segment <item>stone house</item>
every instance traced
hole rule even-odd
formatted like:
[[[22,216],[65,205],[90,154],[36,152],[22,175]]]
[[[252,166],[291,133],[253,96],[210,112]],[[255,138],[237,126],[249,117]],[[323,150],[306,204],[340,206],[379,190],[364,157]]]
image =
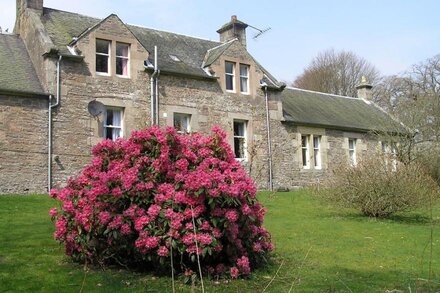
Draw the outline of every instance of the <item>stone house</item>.
[[[0,193],[47,192],[48,187],[62,186],[90,161],[91,148],[101,140],[128,136],[132,130],[155,124],[162,127],[175,126],[181,132],[209,132],[212,126],[218,125],[227,131],[229,141],[237,157],[262,189],[308,185],[330,177],[334,167],[341,163],[356,164],[357,160],[380,149],[380,143],[370,131],[395,131],[402,126],[368,100],[372,87],[364,81],[359,87],[359,97],[355,98],[338,96],[286,87],[259,64],[246,49],[246,25],[234,16],[218,30],[220,41],[213,41],[126,24],[114,14],[101,19],[43,7],[43,0],[17,0],[17,16],[14,34],[0,34]]]

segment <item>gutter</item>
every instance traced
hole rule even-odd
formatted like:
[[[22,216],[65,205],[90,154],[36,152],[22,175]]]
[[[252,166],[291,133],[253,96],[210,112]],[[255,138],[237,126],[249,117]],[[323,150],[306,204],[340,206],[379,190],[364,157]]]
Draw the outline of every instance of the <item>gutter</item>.
[[[62,58],[61,54],[57,60],[56,79],[56,100],[54,104],[52,104],[52,100],[53,96],[49,94],[48,113],[48,191],[50,194],[50,191],[52,187],[52,109],[56,107],[60,104],[60,65]]]

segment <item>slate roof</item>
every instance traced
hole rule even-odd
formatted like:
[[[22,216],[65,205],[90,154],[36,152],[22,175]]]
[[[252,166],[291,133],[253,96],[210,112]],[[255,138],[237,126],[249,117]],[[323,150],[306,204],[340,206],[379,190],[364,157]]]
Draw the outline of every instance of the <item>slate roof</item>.
[[[39,80],[23,42],[18,35],[6,34],[0,34],[0,92],[12,94],[21,94],[46,95],[43,90]]]
[[[206,67],[210,65],[229,47],[232,42],[225,43],[197,38],[179,34],[142,27],[134,25],[126,25],[143,46],[150,52],[150,63],[154,64],[154,46],[158,46],[158,65],[162,73],[166,72],[204,78],[215,78],[208,74],[202,67]],[[69,56],[72,53],[67,49],[67,45],[72,42],[72,39],[81,36],[89,29],[100,23],[102,19],[86,16],[79,14],[44,7],[41,20],[47,31],[52,41],[59,51],[60,54]],[[268,78],[266,81],[271,87],[277,89],[284,86],[282,83],[278,83],[275,78],[268,73],[261,65],[257,63]],[[233,23],[247,25],[237,20],[236,19]],[[220,29],[223,29],[233,22],[229,22]],[[178,61],[173,57],[177,57]]]
[[[407,129],[377,106],[371,102],[356,98],[345,97],[316,92],[293,88],[286,88],[282,93],[283,114],[285,121],[301,125],[321,127],[351,131],[367,132],[370,131],[378,131],[398,133],[408,133]]]
[[[153,29],[132,25],[127,25],[128,29],[132,32],[141,43],[150,53],[150,62],[153,63],[154,59],[154,45],[158,46],[158,59],[159,69],[163,72],[179,73],[189,75],[204,77],[210,77],[201,67],[206,53],[209,49],[222,44],[222,43]],[[88,29],[99,23],[101,19],[49,8],[44,8],[41,20],[53,42],[61,54],[66,55],[71,55],[67,47],[74,37],[78,37]],[[174,61],[170,55],[177,57],[180,61]]]

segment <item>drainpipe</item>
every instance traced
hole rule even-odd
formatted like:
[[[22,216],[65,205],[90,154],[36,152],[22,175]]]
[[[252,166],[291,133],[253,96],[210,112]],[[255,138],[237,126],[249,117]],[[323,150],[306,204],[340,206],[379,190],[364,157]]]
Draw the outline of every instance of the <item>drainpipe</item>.
[[[49,95],[48,114],[48,191],[49,193],[52,187],[52,109],[58,106],[60,102],[60,65],[62,58],[61,54],[57,60],[56,87],[56,100],[55,104],[52,104],[53,95]]]
[[[155,83],[155,79],[156,77],[159,73],[157,65],[157,46],[154,46],[154,55],[155,53],[154,62],[154,71],[151,76],[150,80],[151,102],[151,125],[157,125],[156,121],[159,119],[155,117],[158,117],[158,113],[155,111],[158,111],[157,95],[158,95],[157,83],[157,79]]]
[[[268,155],[269,175],[269,190],[273,192],[273,178],[272,159],[271,138],[270,118],[269,113],[268,89],[268,88],[266,83],[262,83],[259,85],[261,85],[264,91],[265,95],[266,115],[267,138],[268,150]]]

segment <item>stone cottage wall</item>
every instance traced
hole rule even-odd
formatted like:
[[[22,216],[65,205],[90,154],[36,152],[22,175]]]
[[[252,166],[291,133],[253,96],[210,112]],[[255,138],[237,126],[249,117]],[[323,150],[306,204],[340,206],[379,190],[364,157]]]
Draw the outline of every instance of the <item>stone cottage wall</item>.
[[[48,147],[47,142],[48,100],[43,98],[28,97],[6,96],[0,95],[0,194],[9,193],[47,193],[47,175]]]

